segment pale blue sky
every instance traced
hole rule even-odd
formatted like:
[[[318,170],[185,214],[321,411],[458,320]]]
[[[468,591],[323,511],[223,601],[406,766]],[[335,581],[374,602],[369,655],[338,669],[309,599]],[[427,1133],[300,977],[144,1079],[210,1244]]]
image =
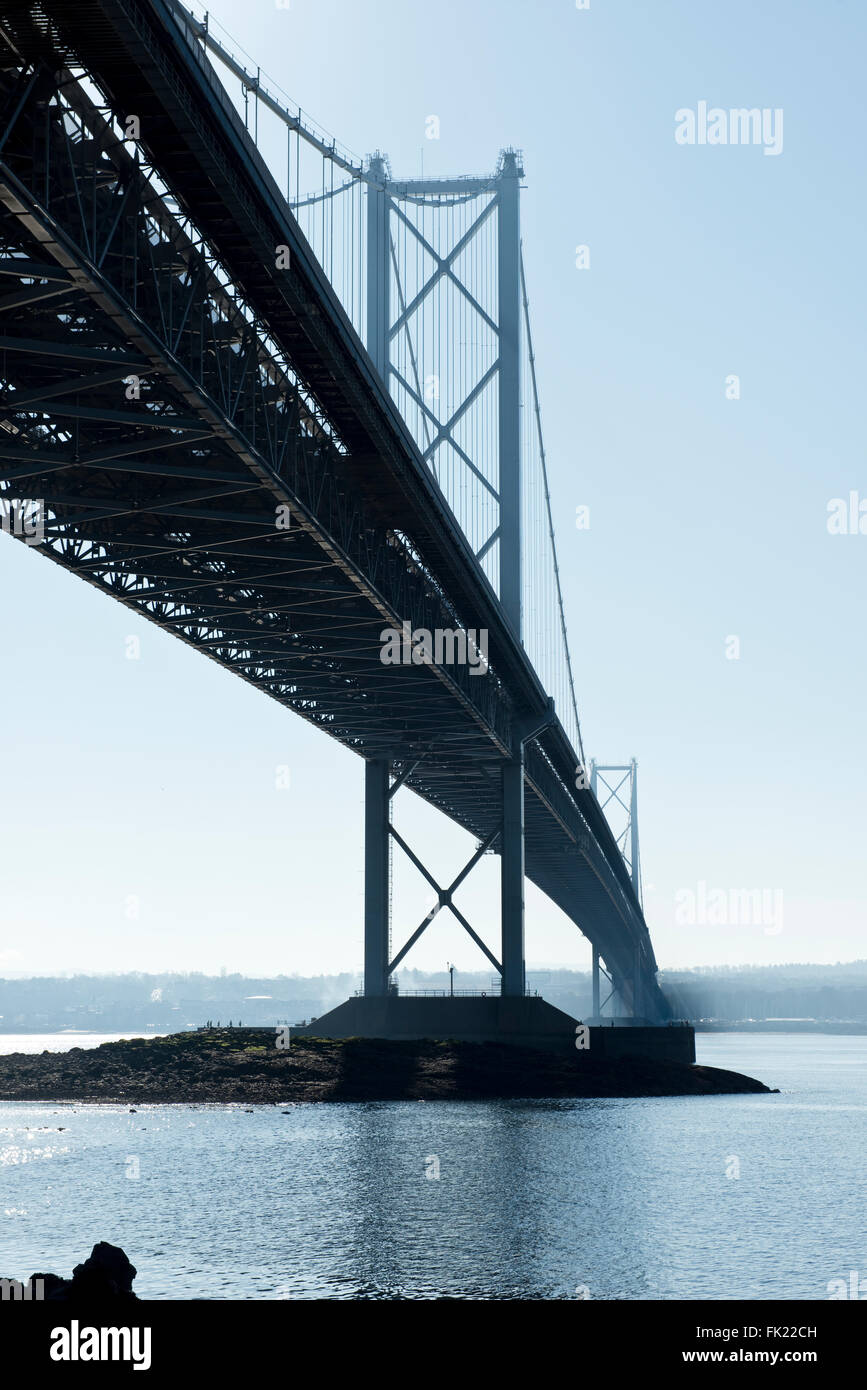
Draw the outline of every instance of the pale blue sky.
[[[216,0],[210,11],[304,108],[357,153],[384,149],[398,174],[458,174],[490,171],[505,144],[524,150],[523,235],[558,542],[586,750],[604,760],[639,759],[641,840],[650,926],[661,965],[845,959],[865,956],[865,536],[829,536],[827,501],[867,487],[864,452],[863,75],[867,12],[857,1],[741,0],[722,6],[684,0],[572,3],[292,0],[288,10],[266,0]],[[0,968],[4,971],[175,969],[312,972],[356,967],[361,961],[362,763],[290,714],[23,546],[0,536],[3,893]],[[674,111],[708,104],[784,109],[784,150],[676,145]],[[677,922],[674,895],[702,882],[710,888],[783,890],[783,930]],[[587,942],[529,887],[527,963],[585,965]],[[470,851],[466,837],[401,793],[398,823],[444,878]],[[439,918],[407,962],[424,969],[481,963],[470,940]],[[459,901],[477,929],[497,940],[497,860],[489,859],[470,877]],[[396,858],[396,939],[423,917],[428,893]],[[124,659],[128,633],[141,636],[141,660]],[[590,246],[590,270],[575,270],[575,245]],[[740,376],[741,400],[725,400],[727,374]],[[575,508],[590,505],[590,530],[575,530]],[[425,140],[427,115],[440,116],[440,140]],[[290,766],[291,788],[275,790],[276,768]],[[726,660],[727,636],[740,637],[741,660]]]

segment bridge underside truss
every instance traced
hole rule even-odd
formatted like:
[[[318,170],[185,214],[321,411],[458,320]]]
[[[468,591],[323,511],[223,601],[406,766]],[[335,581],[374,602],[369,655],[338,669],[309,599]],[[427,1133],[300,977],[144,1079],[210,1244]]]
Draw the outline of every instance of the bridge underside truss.
[[[422,461],[389,418],[382,424],[360,388],[363,361],[313,373],[308,340],[337,357],[348,335],[313,270],[298,274],[305,250],[287,208],[268,236],[270,261],[250,271],[216,245],[215,225],[242,223],[245,205],[232,183],[192,202],[157,168],[147,141],[148,109],[140,92],[141,141],[125,140],[125,114],[75,66],[75,55],[41,19],[43,6],[10,0],[3,15],[15,45],[4,48],[0,77],[0,493],[4,506],[34,498],[45,504],[44,554],[236,674],[368,759],[385,759],[409,787],[488,845],[495,845],[501,814],[501,769],[514,753],[517,721],[545,704],[482,583],[474,599],[457,535],[435,535],[443,503]],[[637,969],[646,1017],[665,1016],[649,936],[609,830],[590,792],[572,787],[574,755],[557,724],[525,749],[526,872],[597,944],[626,998]],[[381,634],[406,622],[416,629],[491,629],[489,671],[476,675],[468,665],[384,665]],[[175,113],[175,146],[196,145],[179,112]],[[113,5],[84,0],[75,10],[104,15]],[[283,270],[272,253],[288,243],[292,267]],[[278,301],[285,334],[263,300]],[[259,157],[234,131],[248,165]],[[257,224],[267,221],[269,203],[263,193]],[[116,5],[118,19],[137,6]]]

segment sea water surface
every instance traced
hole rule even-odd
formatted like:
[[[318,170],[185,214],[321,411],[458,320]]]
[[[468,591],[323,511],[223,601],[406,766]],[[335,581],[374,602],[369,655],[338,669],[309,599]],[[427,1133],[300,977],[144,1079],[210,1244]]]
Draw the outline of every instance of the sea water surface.
[[[265,1107],[0,1103],[0,1276],[25,1278],[37,1270],[68,1274],[99,1239],[122,1246],[139,1271],[135,1286],[140,1297],[219,1299],[353,1298],[596,1299],[827,1299],[829,1280],[867,1273],[867,1036],[703,1034],[696,1037],[699,1061],[755,1075],[782,1094],[652,1099],[274,1105]]]

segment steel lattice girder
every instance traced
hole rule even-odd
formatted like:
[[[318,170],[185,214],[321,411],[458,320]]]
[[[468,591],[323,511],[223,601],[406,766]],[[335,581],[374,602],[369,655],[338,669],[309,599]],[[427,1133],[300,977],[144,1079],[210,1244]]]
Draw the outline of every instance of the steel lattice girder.
[[[46,7],[9,2],[20,59],[0,73],[0,277],[10,291],[0,302],[0,370],[6,443],[0,450],[3,497],[43,497],[49,510],[45,549],[52,558],[217,660],[366,756],[389,756],[397,767],[419,760],[406,784],[483,840],[499,821],[499,764],[511,749],[515,718],[537,699],[527,665],[511,648],[481,579],[474,599],[461,579],[443,588],[438,565],[452,581],[461,544],[450,530],[423,552],[438,506],[435,489],[409,448],[401,492],[395,493],[392,442],[363,423],[377,415],[366,401],[360,431],[345,405],[331,409],[328,364],[297,351],[299,336],[280,341],[239,288],[198,226],[184,212],[180,192],[168,189],[123,140],[111,112],[99,110],[67,68],[42,61],[54,36],[29,20]],[[593,798],[569,786],[573,753],[557,725],[527,750],[527,872],[582,927],[628,990],[637,944],[644,954],[644,995],[662,1011],[650,941],[610,833]],[[416,628],[492,627],[492,672],[474,678],[465,667],[383,667],[378,632],[406,619]],[[94,1],[76,10],[75,24],[90,15],[143,9]],[[429,502],[413,523],[408,477],[415,492],[427,487]],[[325,321],[334,306],[325,293],[307,314]],[[122,383],[131,374],[140,378],[141,398],[128,402]],[[275,529],[275,510],[290,506],[291,529]]]

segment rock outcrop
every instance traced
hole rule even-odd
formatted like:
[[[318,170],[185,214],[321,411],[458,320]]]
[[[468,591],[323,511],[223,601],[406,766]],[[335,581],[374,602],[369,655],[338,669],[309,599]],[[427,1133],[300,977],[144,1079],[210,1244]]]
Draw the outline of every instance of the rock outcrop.
[[[607,1058],[586,1050],[567,1057],[506,1044],[424,1040],[290,1038],[288,1047],[278,1047],[274,1031],[251,1029],[213,1030],[109,1043],[91,1050],[73,1049],[68,1053],[12,1054],[0,1058],[0,1100],[142,1103],[237,1103],[244,1104],[325,1101],[677,1096],[768,1092],[760,1081],[729,1071],[637,1056]]]
[[[138,1301],[132,1287],[137,1272],[122,1249],[105,1242],[95,1244],[88,1259],[74,1267],[71,1279],[65,1279],[53,1273],[33,1273],[27,1285],[19,1284],[16,1290],[14,1280],[2,1280],[4,1289],[8,1289],[7,1297],[16,1300],[58,1302],[73,1304],[118,1303]]]

